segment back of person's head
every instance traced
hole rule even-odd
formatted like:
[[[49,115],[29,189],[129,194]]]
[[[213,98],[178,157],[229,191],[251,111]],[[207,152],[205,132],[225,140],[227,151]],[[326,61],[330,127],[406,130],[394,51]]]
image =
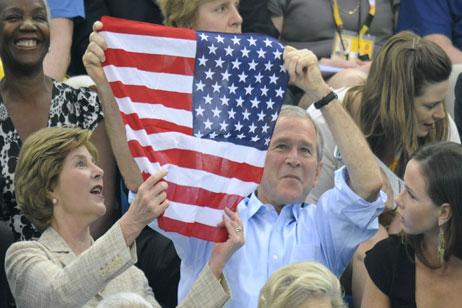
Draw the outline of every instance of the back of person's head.
[[[264,308],[269,307],[274,308],[299,307],[313,299],[328,298],[332,307],[337,308],[347,307],[343,301],[340,283],[336,276],[320,263],[314,262],[304,262],[289,265],[281,268],[272,274],[261,290],[258,308]]]
[[[452,214],[448,221],[443,225],[445,237],[445,247],[444,258],[447,262],[450,256],[455,256],[462,259],[462,145],[451,142],[438,142],[424,147],[418,150],[412,158],[413,160],[418,162],[422,174],[426,183],[428,195],[436,206],[440,206],[446,202],[450,205]],[[411,235],[410,239],[420,241],[421,237],[417,236],[413,238]],[[416,252],[421,248],[419,244],[415,242]]]
[[[164,17],[164,24],[168,26],[181,27],[191,28],[193,26],[199,6],[203,3],[211,1],[212,0],[160,0],[159,3],[162,13]]]
[[[96,158],[97,154],[96,149],[90,141],[91,131],[75,128],[52,127],[42,129],[30,135],[25,141],[21,149],[16,168],[15,175],[15,190],[18,207],[31,222],[36,226],[39,231],[43,231],[49,226],[53,213],[53,205],[50,193],[55,187],[63,167],[64,161],[69,152],[82,146],[86,147],[92,156]]]
[[[127,292],[120,292],[122,293],[117,293],[107,297],[100,302],[97,306],[97,308],[150,308],[153,306],[139,295],[135,293]]]
[[[414,103],[414,98],[422,95],[426,86],[448,80],[452,69],[451,62],[444,50],[435,43],[422,38],[414,33],[405,31],[395,34],[382,46],[372,64],[365,85],[352,89],[350,93],[358,93],[358,88],[361,95],[360,126],[367,137],[380,135],[387,139],[387,143],[392,144],[395,151],[402,147],[406,153],[411,154],[420,146],[415,127],[417,123],[415,116]],[[444,140],[447,134],[447,119],[435,122],[435,127],[425,139],[429,142]],[[345,107],[350,110],[351,97],[347,96]],[[373,149],[374,153],[378,149]]]

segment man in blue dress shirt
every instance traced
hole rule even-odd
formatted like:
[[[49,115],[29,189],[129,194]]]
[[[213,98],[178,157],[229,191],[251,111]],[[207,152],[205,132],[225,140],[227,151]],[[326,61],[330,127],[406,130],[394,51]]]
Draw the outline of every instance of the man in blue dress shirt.
[[[224,273],[232,292],[232,299],[228,307],[257,307],[260,289],[272,273],[279,268],[291,263],[311,260],[321,262],[338,276],[343,272],[358,245],[373,235],[378,229],[377,217],[382,211],[386,197],[380,190],[382,184],[380,171],[364,136],[322,79],[316,58],[310,51],[286,47],[284,54],[285,64],[293,84],[323,99],[315,104],[321,110],[340,149],[345,166],[337,171],[335,177],[335,187],[322,195],[317,204],[302,203],[316,183],[322,166],[322,139],[313,122],[302,108],[291,106],[284,106],[277,121],[265,162],[262,180],[256,192],[239,203],[238,211],[244,227],[245,245],[232,256],[225,268]],[[183,299],[210,256],[214,243],[161,230],[155,220],[150,226],[171,239],[181,259],[181,275],[179,289],[179,302]]]

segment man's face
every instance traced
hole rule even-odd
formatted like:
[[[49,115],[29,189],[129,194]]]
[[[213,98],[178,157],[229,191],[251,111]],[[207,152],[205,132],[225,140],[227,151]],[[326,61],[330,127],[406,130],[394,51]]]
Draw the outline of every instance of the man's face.
[[[316,132],[313,124],[309,119],[289,115],[280,117],[277,121],[271,142],[267,153],[262,180],[258,188],[258,198],[264,203],[268,203],[278,208],[286,204],[304,201],[309,192],[317,182],[321,167],[321,163],[318,164],[316,150]]]

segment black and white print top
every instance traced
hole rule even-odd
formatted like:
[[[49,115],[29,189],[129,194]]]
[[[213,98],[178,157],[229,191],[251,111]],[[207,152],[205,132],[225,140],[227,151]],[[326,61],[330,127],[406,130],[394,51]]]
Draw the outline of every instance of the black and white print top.
[[[40,236],[39,232],[19,211],[16,207],[16,201],[14,191],[14,174],[22,142],[12,122],[2,98],[0,97],[0,187],[1,191],[0,200],[0,219],[9,221],[16,239],[17,240],[26,240]],[[48,127],[78,127],[86,129],[94,130],[103,118],[103,112],[98,98],[96,93],[84,88],[76,89],[57,81],[53,81],[52,97],[48,120]]]

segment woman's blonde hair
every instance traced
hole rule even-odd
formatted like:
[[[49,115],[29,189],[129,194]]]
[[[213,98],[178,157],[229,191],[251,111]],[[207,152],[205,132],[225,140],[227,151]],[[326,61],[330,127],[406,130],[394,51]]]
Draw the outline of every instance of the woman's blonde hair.
[[[415,97],[422,96],[425,86],[448,80],[452,69],[451,62],[446,53],[438,45],[411,32],[400,32],[390,38],[378,53],[372,64],[365,84],[353,88],[349,90],[344,100],[346,109],[353,113],[355,101],[360,99],[359,116],[360,121],[359,125],[368,140],[372,150],[379,158],[383,158],[384,153],[390,151],[394,154],[402,150],[401,171],[404,172],[404,167],[409,157],[422,145],[427,143],[446,139],[448,131],[448,118],[435,122],[435,128],[425,138],[418,138],[416,131],[416,119],[414,101]]]
[[[325,296],[330,299],[331,304],[333,308],[345,308],[347,307],[343,301],[340,283],[336,276],[329,271],[326,267],[319,263],[315,262],[304,262],[289,265],[281,268],[272,274],[261,290],[258,307],[263,308],[269,307],[274,308],[298,307],[311,298],[321,297]]]
[[[41,232],[49,226],[53,215],[53,205],[50,194],[57,184],[65,159],[69,152],[82,146],[86,147],[92,156],[96,159],[97,155],[96,149],[90,141],[91,131],[78,128],[70,128],[55,127],[51,128],[44,128],[30,135],[25,141],[21,149],[15,173],[15,190],[18,207],[23,213],[37,228]]]
[[[198,9],[201,4],[212,1],[213,0],[160,0],[159,3],[162,13],[164,17],[164,24],[168,26],[190,28],[194,25],[197,14]]]

